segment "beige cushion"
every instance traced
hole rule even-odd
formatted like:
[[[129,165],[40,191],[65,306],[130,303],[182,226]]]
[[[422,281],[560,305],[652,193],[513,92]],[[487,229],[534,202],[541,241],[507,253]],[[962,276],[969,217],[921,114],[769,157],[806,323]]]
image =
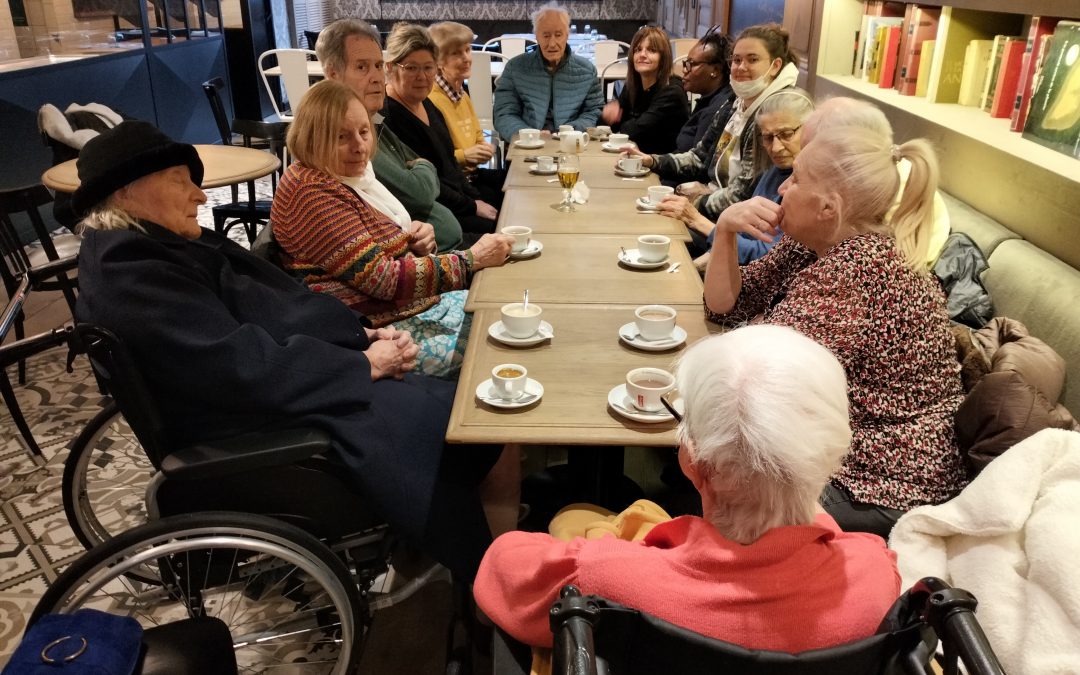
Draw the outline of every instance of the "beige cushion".
[[[942,193],[949,215],[950,224],[952,232],[961,232],[970,236],[988,259],[1001,242],[1013,239],[1020,239],[1019,235],[1003,226],[996,221],[973,209],[966,204],[947,194]]]

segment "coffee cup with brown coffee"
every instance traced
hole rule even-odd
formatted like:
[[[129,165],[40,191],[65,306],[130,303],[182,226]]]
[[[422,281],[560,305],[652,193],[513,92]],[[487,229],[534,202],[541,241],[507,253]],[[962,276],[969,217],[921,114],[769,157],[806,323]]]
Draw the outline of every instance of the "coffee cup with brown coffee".
[[[626,389],[632,405],[637,409],[648,412],[660,411],[664,407],[660,400],[661,396],[674,388],[675,384],[675,377],[667,371],[658,368],[646,367],[630,370],[626,376]]]
[[[491,372],[491,377],[493,390],[492,394],[497,397],[509,400],[520,398],[524,392],[527,379],[527,369],[520,364],[504,363],[494,367]]]
[[[541,322],[542,308],[538,305],[530,303],[526,306],[522,303],[510,303],[502,306],[501,311],[502,322],[505,330],[512,338],[527,338],[533,336],[538,330]]]
[[[635,323],[641,338],[648,341],[664,340],[670,338],[676,323],[676,311],[671,307],[660,305],[646,305],[635,309]]]

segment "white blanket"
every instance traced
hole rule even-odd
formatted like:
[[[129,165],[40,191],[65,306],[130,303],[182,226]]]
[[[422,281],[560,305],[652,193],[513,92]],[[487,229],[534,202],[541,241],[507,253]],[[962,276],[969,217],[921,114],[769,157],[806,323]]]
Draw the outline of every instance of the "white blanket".
[[[1010,675],[1080,674],[1080,433],[1045,429],[1013,447],[992,462],[957,498],[940,505],[915,508],[898,521],[890,538],[906,588],[923,576],[935,576],[973,593],[979,600],[977,616],[1002,664]]]

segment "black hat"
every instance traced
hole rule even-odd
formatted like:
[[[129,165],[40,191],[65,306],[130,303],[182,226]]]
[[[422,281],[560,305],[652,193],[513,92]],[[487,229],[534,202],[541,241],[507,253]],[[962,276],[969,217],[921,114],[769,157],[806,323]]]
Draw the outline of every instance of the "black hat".
[[[177,143],[151,124],[140,121],[126,121],[100,134],[85,144],[76,162],[80,184],[72,197],[72,208],[79,217],[85,216],[88,211],[119,189],[142,177],[170,167],[185,165],[189,168],[192,182],[198,185],[202,182],[204,167],[194,147],[189,144]]]

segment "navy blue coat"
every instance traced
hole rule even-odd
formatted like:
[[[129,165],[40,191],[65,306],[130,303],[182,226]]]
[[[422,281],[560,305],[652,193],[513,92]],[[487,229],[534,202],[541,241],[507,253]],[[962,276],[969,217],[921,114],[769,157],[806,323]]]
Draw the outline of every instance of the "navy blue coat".
[[[331,296],[311,292],[287,274],[220,235],[205,230],[199,239],[188,240],[150,223],[146,232],[87,230],[80,252],[78,318],[111,330],[128,346],[165,418],[169,434],[178,446],[291,423],[325,428],[335,437],[339,454],[354,475],[360,489],[394,527],[466,579],[471,579],[491,537],[474,487],[496,457],[461,446],[451,447],[449,465],[461,460],[474,465],[469,481],[444,477],[444,438],[456,385],[420,376],[371,382],[370,366],[363,352],[369,344],[362,317]]]

